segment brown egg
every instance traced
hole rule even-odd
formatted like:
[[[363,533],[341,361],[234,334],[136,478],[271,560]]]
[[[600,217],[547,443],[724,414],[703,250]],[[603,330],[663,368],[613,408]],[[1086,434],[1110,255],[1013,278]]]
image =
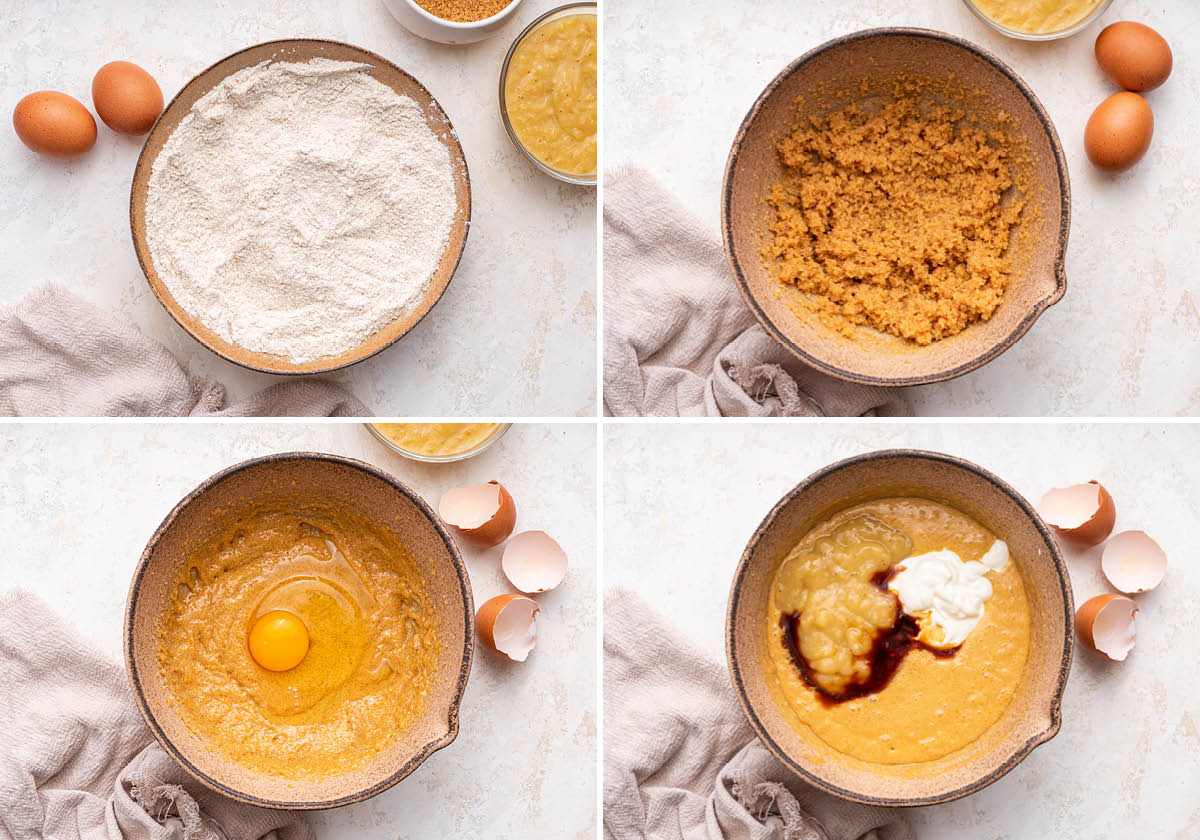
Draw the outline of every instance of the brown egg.
[[[1094,546],[1105,540],[1112,532],[1116,518],[1115,502],[1106,489],[1094,480],[1087,483],[1061,488],[1053,488],[1044,495],[1037,509],[1047,522],[1066,538],[1086,546]]]
[[[476,625],[478,636],[485,647],[513,661],[524,662],[536,644],[537,632],[536,618],[540,610],[536,602],[524,595],[506,594],[491,598],[482,605],[476,614]]]
[[[1130,21],[1120,21],[1107,26],[1098,37],[1095,44],[1095,56],[1102,70],[1115,84],[1129,91],[1143,92],[1152,90],[1164,83],[1171,73],[1173,62],[1172,52],[1166,40],[1155,30],[1143,24]]]
[[[140,67],[128,61],[114,61],[102,66],[93,79],[92,94],[96,112],[107,126],[118,133],[136,135],[148,132],[163,109],[163,97],[160,87],[152,76]]]
[[[1097,168],[1111,172],[1119,172],[1130,168],[1144,156],[1150,145],[1153,133],[1154,119],[1149,104],[1138,94],[1124,91],[1112,95],[1098,106],[1089,119],[1085,128],[1084,143],[1088,157]]]
[[[515,502],[507,490],[493,479],[487,483],[452,489],[443,494],[439,502],[439,516],[468,542],[476,547],[487,548],[499,545],[512,533],[516,522]]]
[[[1106,594],[1093,597],[1080,606],[1076,614],[1076,629],[1087,646],[1115,661],[1124,661],[1134,646],[1136,639],[1136,617],[1139,609],[1133,600],[1122,595]]]
[[[13,113],[13,125],[18,136],[24,144],[34,152],[56,158],[71,158],[89,151],[96,141],[97,131],[95,120],[83,104],[69,95],[56,91],[39,91],[28,95],[19,101]]]

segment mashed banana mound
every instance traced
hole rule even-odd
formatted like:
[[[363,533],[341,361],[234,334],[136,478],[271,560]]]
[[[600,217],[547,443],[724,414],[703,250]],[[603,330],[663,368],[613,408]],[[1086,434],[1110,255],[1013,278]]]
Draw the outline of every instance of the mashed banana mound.
[[[761,256],[779,281],[806,292],[804,305],[829,327],[853,338],[856,326],[864,325],[924,345],[956,334],[977,320],[988,320],[1000,303],[1011,274],[1007,253],[1011,229],[1019,222],[1024,203],[1019,197],[1003,200],[1014,183],[1009,138],[1000,130],[989,131],[973,123],[962,109],[932,104],[914,95],[902,95],[872,113],[852,104],[822,118],[801,117],[775,148],[787,174],[769,190],[767,201],[773,211]]]

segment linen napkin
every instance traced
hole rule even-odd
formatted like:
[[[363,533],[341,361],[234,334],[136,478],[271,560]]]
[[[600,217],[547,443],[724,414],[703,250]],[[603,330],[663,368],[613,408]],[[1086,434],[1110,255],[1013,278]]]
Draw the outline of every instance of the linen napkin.
[[[811,787],[787,770],[757,739],[736,702],[725,666],[707,659],[632,591],[614,588],[605,597],[604,662],[605,767],[604,772],[604,831],[606,840],[677,840],[913,840],[915,835],[897,810],[851,803]]]
[[[33,595],[18,590],[0,594],[0,709],[5,710],[5,736],[0,741],[0,840],[311,840],[316,836],[301,813],[263,809],[235,802],[199,785],[154,741],[133,702],[123,669],[102,657]]]
[[[903,416],[911,413],[900,391],[855,384],[832,378],[803,364],[759,326],[735,287],[720,243],[645,170],[621,167],[606,174],[604,212],[604,405],[609,415],[804,416]]]
[[[190,377],[165,347],[105,313],[60,286],[48,285],[34,292],[18,305],[0,311],[0,414],[12,416],[363,416],[370,412],[358,399],[331,382],[309,378],[293,378],[269,387],[240,402],[228,406],[224,386],[214,380]]]

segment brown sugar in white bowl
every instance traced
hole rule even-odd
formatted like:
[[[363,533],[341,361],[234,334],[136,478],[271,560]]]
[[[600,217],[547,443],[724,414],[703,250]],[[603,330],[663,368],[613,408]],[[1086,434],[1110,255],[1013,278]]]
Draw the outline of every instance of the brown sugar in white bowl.
[[[153,293],[172,318],[197,341],[222,358],[249,369],[276,374],[299,374],[328,372],[356,364],[391,346],[415,327],[441,299],[459,265],[470,226],[472,203],[470,178],[463,150],[448,116],[429,91],[416,78],[376,53],[348,44],[324,39],[289,39],[263,43],[238,51],[197,74],[180,90],[163,111],[146,139],[134,172],[130,200],[130,223],[135,253]],[[314,58],[365,64],[371,77],[414,102],[423,110],[428,125],[450,154],[454,182],[456,209],[448,240],[426,290],[417,304],[347,351],[298,363],[279,355],[250,350],[234,342],[183,309],[160,278],[147,241],[146,202],[152,170],[162,148],[196,102],[231,75],[266,61],[306,62]]]
[[[1064,265],[1070,219],[1070,188],[1065,156],[1050,117],[1027,85],[1002,61],[974,44],[942,32],[909,28],[881,28],[861,31],[829,41],[800,57],[770,82],[746,115],[735,137],[726,165],[722,194],[722,231],[727,258],[743,298],[764,329],[797,357],[817,369],[841,379],[886,387],[925,384],[958,377],[987,363],[1015,344],[1047,308],[1061,299],[1066,290]],[[859,82],[865,77],[877,86],[904,76],[946,81],[967,91],[969,112],[993,119],[1002,111],[1009,115],[1008,130],[1028,145],[1026,211],[1012,238],[1012,276],[999,306],[988,321],[976,321],[957,334],[924,346],[865,327],[858,327],[851,339],[811,316],[798,317],[795,309],[803,293],[780,283],[759,257],[770,217],[765,195],[784,173],[774,144],[790,131],[797,117],[799,99],[806,114],[823,115],[858,100]]]
[[[187,772],[212,789],[243,802],[274,808],[321,809],[357,802],[385,791],[414,771],[425,759],[454,740],[459,728],[459,708],[470,671],[474,645],[472,593],[466,569],[456,545],[430,506],[408,487],[367,463],[340,456],[294,451],[247,460],[210,477],[178,503],[150,539],[135,571],[127,601],[124,632],[125,663],[136,703],[157,741]],[[253,770],[234,762],[189,730],[168,697],[168,689],[158,663],[160,617],[180,579],[180,572],[191,551],[213,532],[213,522],[242,507],[270,499],[295,499],[297,495],[316,494],[322,501],[347,506],[398,536],[413,557],[438,620],[440,643],[432,687],[419,718],[366,763],[339,775],[317,779],[287,779]]]
[[[914,806],[950,801],[984,788],[1014,768],[1032,749],[1056,735],[1061,721],[1060,704],[1072,660],[1074,604],[1067,569],[1050,531],[1029,503],[999,478],[970,462],[938,453],[913,450],[887,450],[862,454],[833,464],[809,476],[781,499],[754,532],[735,571],[726,616],[726,645],[728,666],[739,703],[760,740],[783,764],[810,784],[846,799],[875,805]],[[978,741],[943,758],[923,763],[919,774],[907,775],[892,765],[865,762],[836,751],[796,721],[786,708],[771,670],[764,624],[773,576],[791,549],[817,524],[839,511],[862,502],[893,496],[915,496],[950,505],[973,518],[1007,543],[1024,581],[1031,614],[1030,645],[1024,673],[1006,710]]]

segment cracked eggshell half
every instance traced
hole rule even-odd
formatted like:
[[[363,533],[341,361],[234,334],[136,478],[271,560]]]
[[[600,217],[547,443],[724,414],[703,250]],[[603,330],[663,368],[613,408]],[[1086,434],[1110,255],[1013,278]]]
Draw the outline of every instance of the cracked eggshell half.
[[[523,595],[507,594],[491,598],[482,605],[476,614],[476,629],[480,640],[488,649],[515,662],[524,662],[535,646],[537,634],[536,618],[540,609],[533,600]]]
[[[516,511],[514,499],[501,484],[494,480],[487,483],[450,489],[439,500],[438,512],[441,518],[469,543],[480,548],[490,548],[503,542],[513,531],[516,521]]]
[[[1156,587],[1164,578],[1168,559],[1162,548],[1143,531],[1123,531],[1114,536],[1104,548],[1101,560],[1101,571],[1115,588],[1126,593],[1146,592]]]
[[[1112,531],[1115,524],[1116,513],[1114,500],[1102,485],[1094,480],[1087,483],[1052,489],[1043,496],[1038,508],[1042,518],[1065,538],[1086,546],[1094,546],[1103,541]]]
[[[567,557],[560,545],[543,531],[525,531],[513,537],[504,550],[501,560],[501,567],[508,580],[520,591],[528,593],[546,592],[558,586],[564,578],[567,570]]]
[[[1109,593],[1091,598],[1080,607],[1076,614],[1076,628],[1083,641],[1091,648],[1115,661],[1124,661],[1136,642],[1136,616],[1139,609],[1133,600],[1123,595]]]

